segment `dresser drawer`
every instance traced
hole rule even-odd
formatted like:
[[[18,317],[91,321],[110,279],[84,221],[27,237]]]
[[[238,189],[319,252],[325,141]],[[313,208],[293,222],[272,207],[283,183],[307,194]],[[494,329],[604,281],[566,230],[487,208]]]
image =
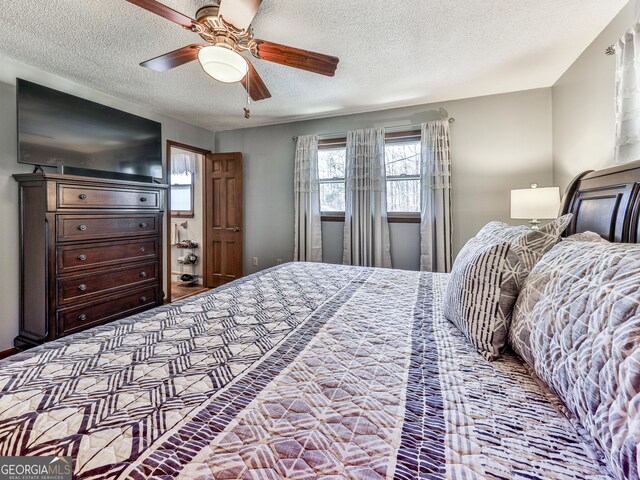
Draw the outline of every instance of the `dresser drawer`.
[[[149,235],[159,233],[160,223],[158,215],[136,216],[120,216],[110,215],[94,216],[72,215],[57,215],[57,237],[58,241],[64,241],[98,239],[149,234]]]
[[[95,297],[121,290],[129,290],[145,283],[156,283],[158,276],[158,263],[147,263],[145,264],[137,264],[122,268],[116,268],[105,271],[89,272],[83,275],[76,275],[69,277],[61,277],[57,278],[58,292],[58,304],[62,305],[83,301],[87,301]]]
[[[78,245],[62,245],[57,248],[58,272],[62,274],[85,269],[103,266],[114,265],[135,261],[158,259],[158,239],[143,240],[108,242]]]
[[[140,289],[134,292],[128,292],[120,296],[115,297],[111,297],[79,306],[61,309],[57,311],[58,324],[60,329],[60,335],[66,335],[109,321],[128,316],[147,309],[157,303],[157,287],[153,286],[145,289]]]
[[[159,209],[161,200],[160,190],[143,190],[70,185],[58,184],[57,199],[57,208],[90,209],[110,208],[113,209]]]

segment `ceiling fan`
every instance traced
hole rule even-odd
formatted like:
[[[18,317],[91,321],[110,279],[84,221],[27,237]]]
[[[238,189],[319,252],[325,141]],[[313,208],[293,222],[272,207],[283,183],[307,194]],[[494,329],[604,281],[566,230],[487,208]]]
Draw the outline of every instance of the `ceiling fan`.
[[[205,72],[214,78],[224,83],[241,82],[251,98],[256,101],[272,97],[262,79],[251,62],[239,53],[248,52],[256,58],[328,76],[334,76],[339,58],[265,41],[254,38],[251,24],[263,0],[214,0],[217,4],[200,8],[193,19],[155,0],[126,0],[131,3],[160,16],[200,35],[206,44],[193,44],[143,62],[141,66],[157,71],[163,72],[198,59]]]

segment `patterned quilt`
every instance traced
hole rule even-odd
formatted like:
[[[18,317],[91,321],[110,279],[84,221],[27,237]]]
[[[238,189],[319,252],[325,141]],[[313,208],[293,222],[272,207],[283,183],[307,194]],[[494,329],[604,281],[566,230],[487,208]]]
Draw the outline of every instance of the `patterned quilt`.
[[[208,293],[62,339],[0,362],[0,455],[72,455],[76,479],[362,479],[518,478],[523,479],[604,479],[610,476],[587,439],[562,413],[562,406],[512,353],[489,364],[441,314],[442,295],[448,276],[404,271],[298,263],[263,272]]]

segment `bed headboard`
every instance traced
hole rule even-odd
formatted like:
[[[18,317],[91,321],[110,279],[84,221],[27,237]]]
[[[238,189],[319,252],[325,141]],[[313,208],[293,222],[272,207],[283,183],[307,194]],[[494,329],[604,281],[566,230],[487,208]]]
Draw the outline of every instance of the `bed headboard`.
[[[577,176],[571,183],[565,193],[562,208],[562,214],[573,213],[574,217],[565,234],[569,235],[580,232],[591,231],[598,233],[604,238],[612,242],[640,243],[640,161],[638,161],[598,171],[589,171]]]

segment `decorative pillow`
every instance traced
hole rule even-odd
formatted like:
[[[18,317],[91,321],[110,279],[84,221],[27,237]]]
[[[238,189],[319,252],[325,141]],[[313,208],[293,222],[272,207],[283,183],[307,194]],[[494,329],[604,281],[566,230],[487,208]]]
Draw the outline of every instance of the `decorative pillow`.
[[[605,455],[612,471],[619,478],[640,478],[639,458],[640,430],[640,245],[605,243],[561,242],[542,258],[528,278],[516,303],[510,334],[510,344],[552,389],[592,436]]]
[[[531,269],[542,256],[558,242],[560,236],[571,220],[571,215],[566,215],[546,225],[539,230],[535,230],[525,227],[512,227],[500,222],[492,222],[483,227],[479,233],[465,245],[454,263],[450,280],[446,288],[443,305],[444,315],[461,330],[481,354],[488,360],[496,359],[505,345],[511,319],[512,310],[522,284]]]
[[[519,280],[519,287],[521,287],[530,271],[541,258],[548,251],[560,240],[561,236],[573,218],[573,214],[567,214],[544,225],[538,231],[525,226],[510,226],[501,222],[490,222],[482,228],[476,236],[480,240],[487,242],[493,242],[504,241],[509,242],[521,261]]]
[[[589,231],[584,231],[586,232],[577,233],[570,236],[562,239],[563,241],[574,242],[587,242],[606,243],[610,243],[606,239],[602,238],[599,234]]]
[[[464,247],[456,259],[444,294],[443,309],[445,317],[459,328],[482,355],[489,360],[497,358],[504,344],[508,331],[511,311],[518,294],[518,273],[520,261],[508,242],[488,244],[473,237]]]

